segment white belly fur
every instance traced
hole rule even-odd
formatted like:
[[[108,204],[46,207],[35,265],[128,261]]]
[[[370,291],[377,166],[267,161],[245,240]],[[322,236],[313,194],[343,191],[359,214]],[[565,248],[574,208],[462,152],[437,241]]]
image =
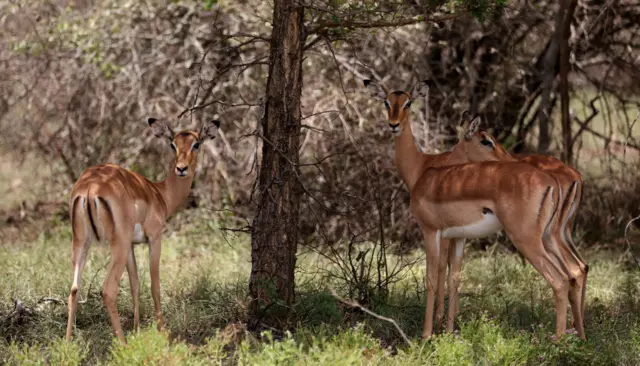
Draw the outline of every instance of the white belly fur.
[[[442,230],[442,238],[448,239],[457,238],[479,238],[486,237],[503,229],[502,225],[498,219],[494,214],[485,214],[481,220],[465,226],[451,227]]]
[[[147,242],[147,238],[145,233],[143,229],[142,228],[141,224],[136,223],[134,226],[134,229],[132,241],[134,243],[145,243]]]

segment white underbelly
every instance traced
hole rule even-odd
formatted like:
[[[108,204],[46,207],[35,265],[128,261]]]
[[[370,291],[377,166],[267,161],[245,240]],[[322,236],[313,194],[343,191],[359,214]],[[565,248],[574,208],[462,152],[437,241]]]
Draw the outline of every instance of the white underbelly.
[[[132,240],[133,243],[146,243],[147,241],[147,237],[141,225],[142,224],[135,223],[134,228]]]
[[[469,225],[456,227],[450,227],[442,230],[442,238],[448,239],[459,238],[479,238],[486,237],[503,229],[502,225],[498,219],[494,214],[490,213],[488,214],[484,214],[482,219]]]

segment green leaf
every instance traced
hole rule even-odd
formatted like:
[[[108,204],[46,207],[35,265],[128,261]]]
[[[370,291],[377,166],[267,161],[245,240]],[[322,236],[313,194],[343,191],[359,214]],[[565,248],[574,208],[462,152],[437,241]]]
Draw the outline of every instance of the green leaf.
[[[205,6],[204,6],[206,10],[211,10],[212,6],[215,4],[217,4],[217,0],[205,0]]]

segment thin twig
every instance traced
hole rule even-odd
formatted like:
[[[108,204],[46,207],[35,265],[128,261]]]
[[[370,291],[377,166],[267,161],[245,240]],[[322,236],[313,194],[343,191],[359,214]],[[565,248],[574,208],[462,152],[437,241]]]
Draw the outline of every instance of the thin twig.
[[[638,215],[627,223],[625,227],[624,236],[626,243],[627,243],[630,254],[633,259],[640,270],[640,263],[633,253],[630,241],[629,241],[627,236],[627,232],[631,224],[635,221],[639,219],[640,219],[640,215]]]
[[[89,285],[87,293],[87,298],[84,300],[79,300],[78,302],[79,304],[83,304],[87,302],[90,296],[90,293],[92,289],[95,280],[99,272],[105,269],[109,262],[108,258],[102,267],[97,270],[92,277],[91,282],[90,280]]]
[[[37,302],[40,303],[52,302],[54,303],[64,305],[65,303],[64,301],[57,298],[47,297],[43,297]]]
[[[328,290],[334,298],[346,305],[352,307],[357,308],[370,315],[381,320],[388,322],[394,325],[396,329],[400,334],[404,341],[411,347],[413,344],[407,336],[394,319],[382,316],[366,308],[358,303],[357,301],[353,300],[348,301],[339,297],[333,288],[329,287],[328,286]]]

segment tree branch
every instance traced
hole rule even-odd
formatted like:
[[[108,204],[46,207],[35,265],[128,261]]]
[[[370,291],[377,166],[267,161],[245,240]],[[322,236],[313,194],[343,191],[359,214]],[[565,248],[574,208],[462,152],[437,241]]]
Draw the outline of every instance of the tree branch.
[[[321,21],[309,30],[309,34],[317,34],[326,29],[337,28],[341,27],[355,29],[370,29],[375,28],[398,27],[426,22],[434,22],[451,20],[467,14],[467,11],[454,14],[448,14],[440,16],[430,16],[426,17],[422,15],[406,19],[402,19],[394,21],[387,21],[369,22],[345,20],[337,22]]]
[[[600,93],[590,100],[591,113],[584,121],[580,121],[576,115],[572,117],[580,123],[580,128],[572,138],[571,147],[572,149],[575,142],[578,138],[584,131],[589,123],[599,114],[599,110],[595,107],[595,102],[600,99],[601,95]]]
[[[603,134],[592,129],[592,128],[588,127],[581,121],[574,116],[574,119],[580,124],[581,128],[599,138],[604,139],[607,144],[612,143],[617,144],[615,145],[627,146],[639,151],[640,151],[640,145],[627,142],[622,142],[615,140],[610,137]]]
[[[361,305],[355,300],[348,301],[339,297],[333,288],[329,287],[328,286],[328,290],[334,298],[346,305],[352,307],[357,308],[370,315],[376,318],[393,324],[396,329],[399,333],[405,342],[411,347],[413,344],[407,336],[394,319],[382,316],[368,309]]]
[[[627,232],[631,224],[635,221],[639,219],[640,219],[640,215],[638,215],[627,223],[625,227],[624,235],[626,243],[627,243],[630,254],[633,259],[640,270],[640,263],[633,253],[632,249],[631,248],[631,244],[627,236]]]

